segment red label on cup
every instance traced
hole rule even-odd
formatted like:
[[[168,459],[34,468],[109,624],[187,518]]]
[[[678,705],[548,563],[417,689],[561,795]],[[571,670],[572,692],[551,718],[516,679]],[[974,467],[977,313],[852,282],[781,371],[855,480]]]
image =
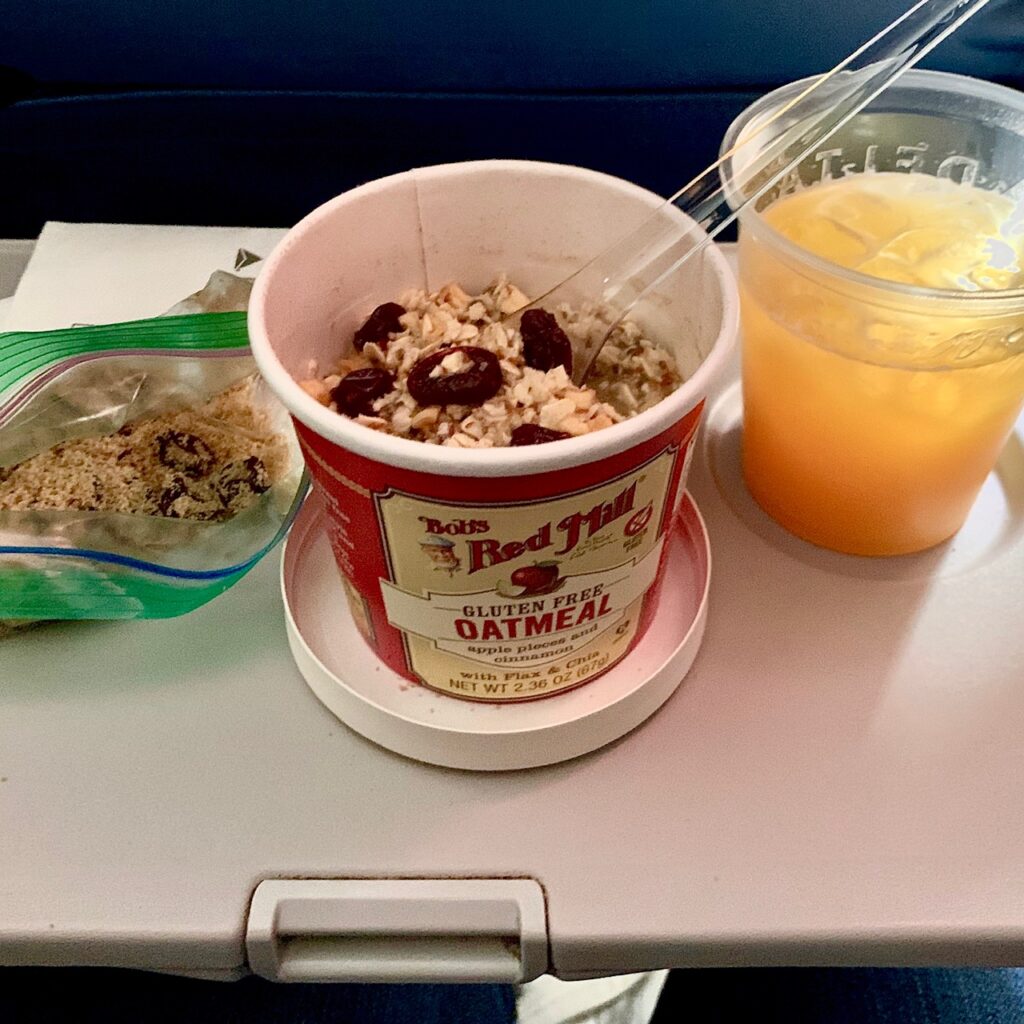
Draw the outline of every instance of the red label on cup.
[[[660,575],[666,529],[678,502],[690,449],[703,407],[702,401],[662,434],[603,460],[535,475],[515,477],[453,477],[416,472],[376,462],[341,448],[295,421],[355,621],[383,661],[404,676],[452,696],[494,702],[531,699],[561,692],[596,677],[626,654],[646,628]]]

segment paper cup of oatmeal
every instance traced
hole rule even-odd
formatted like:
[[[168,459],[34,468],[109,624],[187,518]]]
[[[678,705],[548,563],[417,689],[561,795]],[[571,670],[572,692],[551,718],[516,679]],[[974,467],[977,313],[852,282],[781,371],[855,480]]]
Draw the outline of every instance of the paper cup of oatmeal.
[[[482,161],[416,170],[376,181],[329,200],[294,227],[268,260],[253,292],[249,323],[253,352],[266,380],[292,414],[355,621],[381,660],[404,677],[455,697],[495,702],[547,697],[589,681],[619,661],[641,637],[655,608],[662,558],[709,384],[727,360],[737,328],[735,285],[722,256],[715,248],[670,275],[614,333],[584,387],[571,384],[571,350],[563,331],[584,328],[579,308],[540,310],[524,315],[520,329],[501,321],[655,212],[687,230],[693,223],[659,197],[625,181],[574,167],[519,161]]]

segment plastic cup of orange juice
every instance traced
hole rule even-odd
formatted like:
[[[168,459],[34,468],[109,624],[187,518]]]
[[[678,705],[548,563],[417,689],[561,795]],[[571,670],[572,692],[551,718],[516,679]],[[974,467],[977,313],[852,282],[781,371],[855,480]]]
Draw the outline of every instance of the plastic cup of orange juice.
[[[826,548],[859,555],[891,555],[924,550],[947,539],[960,528],[1014,424],[1024,399],[1024,94],[962,76],[916,71],[907,74],[808,158],[790,176],[741,216],[740,267],[744,407],[743,470],[748,489],[765,511],[792,533]],[[733,122],[722,145],[726,153],[803,87],[796,82],[761,99]],[[758,156],[742,146],[722,170],[727,182]]]

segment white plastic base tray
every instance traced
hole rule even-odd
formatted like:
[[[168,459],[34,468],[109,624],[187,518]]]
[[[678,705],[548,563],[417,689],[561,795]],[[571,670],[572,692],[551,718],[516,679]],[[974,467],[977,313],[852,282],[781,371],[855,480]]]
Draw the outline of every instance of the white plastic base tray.
[[[710,576],[710,550],[702,518],[688,494],[683,498],[667,554],[666,575],[655,618],[639,645],[606,674],[567,693],[536,701],[493,705],[455,699],[409,682],[380,662],[359,633],[349,613],[337,567],[320,524],[316,501],[308,501],[291,531],[282,561],[281,579],[289,641],[295,661],[312,691],[337,717],[365,737],[402,755],[441,766],[480,770],[522,769],[563,761],[597,749],[626,734],[650,716],[675,691],[692,664],[704,634]]]

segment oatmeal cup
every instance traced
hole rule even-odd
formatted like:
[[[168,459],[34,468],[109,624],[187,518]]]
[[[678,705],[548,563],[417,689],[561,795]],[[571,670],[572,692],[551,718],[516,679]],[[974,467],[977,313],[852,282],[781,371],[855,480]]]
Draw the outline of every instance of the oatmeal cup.
[[[639,641],[654,610],[668,530],[683,492],[692,445],[709,385],[728,359],[737,328],[735,284],[721,254],[712,247],[665,279],[631,315],[591,387],[575,388],[556,357],[526,353],[522,335],[497,323],[527,297],[542,293],[655,211],[688,231],[693,222],[659,197],[630,183],[580,168],[520,161],[482,161],[416,170],[370,183],[327,202],[294,227],[268,260],[253,292],[249,323],[253,352],[266,380],[292,414],[355,622],[381,660],[405,677],[455,697],[493,702],[547,697],[591,680],[621,659]],[[484,396],[444,391],[477,371],[493,377]],[[402,308],[381,313],[386,330],[362,330],[377,307],[405,299]],[[338,389],[353,369],[366,376]],[[559,310],[563,324],[579,311]]]

